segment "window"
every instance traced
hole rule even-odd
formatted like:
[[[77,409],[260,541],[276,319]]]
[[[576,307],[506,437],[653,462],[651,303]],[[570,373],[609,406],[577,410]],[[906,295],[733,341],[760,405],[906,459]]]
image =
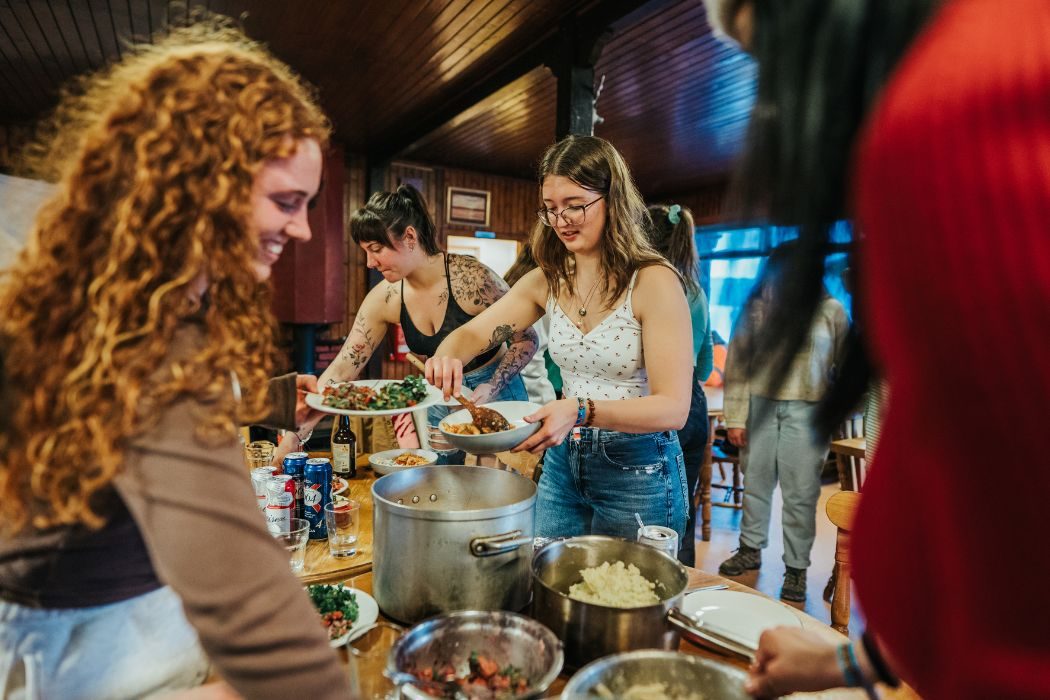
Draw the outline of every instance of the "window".
[[[797,237],[797,230],[791,227],[762,226],[740,227],[708,226],[698,227],[695,235],[701,269],[701,280],[709,299],[712,330],[728,341],[734,324],[761,271],[762,265],[771,250],[781,244]],[[850,222],[840,221],[833,227],[832,240],[836,250],[826,261],[825,283],[830,294],[844,304],[847,312],[851,312],[851,298],[846,289],[844,274],[847,267],[847,247],[852,238]]]

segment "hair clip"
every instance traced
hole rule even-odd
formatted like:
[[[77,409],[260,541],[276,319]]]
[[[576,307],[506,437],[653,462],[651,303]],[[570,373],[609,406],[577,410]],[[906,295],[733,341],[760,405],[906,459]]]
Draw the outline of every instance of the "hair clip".
[[[669,208],[668,217],[669,222],[673,225],[677,225],[681,221],[680,214],[682,208],[681,205],[675,204]]]

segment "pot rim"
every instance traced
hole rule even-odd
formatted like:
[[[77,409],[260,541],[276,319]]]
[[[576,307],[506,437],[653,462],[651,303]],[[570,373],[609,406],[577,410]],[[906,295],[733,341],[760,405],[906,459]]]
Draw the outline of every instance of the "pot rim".
[[[602,535],[585,535],[552,542],[533,554],[533,561],[530,566],[530,572],[535,586],[539,586],[562,599],[569,600],[572,604],[603,611],[622,612],[651,611],[665,611],[669,605],[673,607],[676,600],[682,596],[688,588],[688,573],[682,564],[665,552],[656,549],[624,538]],[[682,574],[684,581],[681,590],[662,598],[656,603],[645,606],[622,608],[598,604],[571,598],[568,594],[557,590],[543,581],[537,570],[539,559],[550,547],[563,546],[568,543],[581,541],[587,542],[602,541],[624,542],[647,548],[665,557],[676,565]]]
[[[524,511],[533,509],[537,498],[537,489],[535,483],[518,473],[511,471],[496,470],[490,467],[477,467],[466,465],[426,465],[412,469],[446,469],[459,467],[466,469],[489,469],[525,481],[532,489],[529,497],[513,503],[493,507],[465,510],[420,509],[411,505],[399,504],[378,493],[377,488],[383,480],[400,475],[406,472],[396,472],[382,476],[372,484],[371,493],[373,500],[373,515],[380,509],[404,517],[420,520],[454,522],[498,519],[519,514]]]

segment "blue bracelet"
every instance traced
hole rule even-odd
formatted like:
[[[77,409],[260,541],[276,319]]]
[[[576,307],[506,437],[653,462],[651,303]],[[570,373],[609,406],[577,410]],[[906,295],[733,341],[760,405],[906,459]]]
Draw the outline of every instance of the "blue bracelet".
[[[580,397],[577,397],[578,404],[577,417],[575,422],[574,427],[582,426],[585,420],[586,414],[586,404],[584,399]]]
[[[838,646],[836,650],[836,656],[840,670],[843,675],[846,686],[854,688],[862,688],[870,700],[879,700],[872,684],[866,680],[861,670],[851,643],[847,642]]]
[[[862,687],[870,700],[879,700],[875,691],[874,686],[864,675],[860,667],[852,642],[846,645],[848,655],[851,666],[855,670],[857,678],[859,681],[858,685]]]

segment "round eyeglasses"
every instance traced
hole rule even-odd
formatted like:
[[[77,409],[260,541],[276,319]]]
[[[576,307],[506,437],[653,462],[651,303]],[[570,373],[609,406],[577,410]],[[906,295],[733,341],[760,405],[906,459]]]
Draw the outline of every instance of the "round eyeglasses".
[[[583,224],[586,219],[586,209],[604,198],[604,196],[600,196],[593,201],[583,205],[578,205],[566,207],[560,212],[551,209],[541,208],[536,212],[540,222],[546,226],[553,228],[556,224],[559,217],[564,221],[565,225],[570,226],[578,226]]]

